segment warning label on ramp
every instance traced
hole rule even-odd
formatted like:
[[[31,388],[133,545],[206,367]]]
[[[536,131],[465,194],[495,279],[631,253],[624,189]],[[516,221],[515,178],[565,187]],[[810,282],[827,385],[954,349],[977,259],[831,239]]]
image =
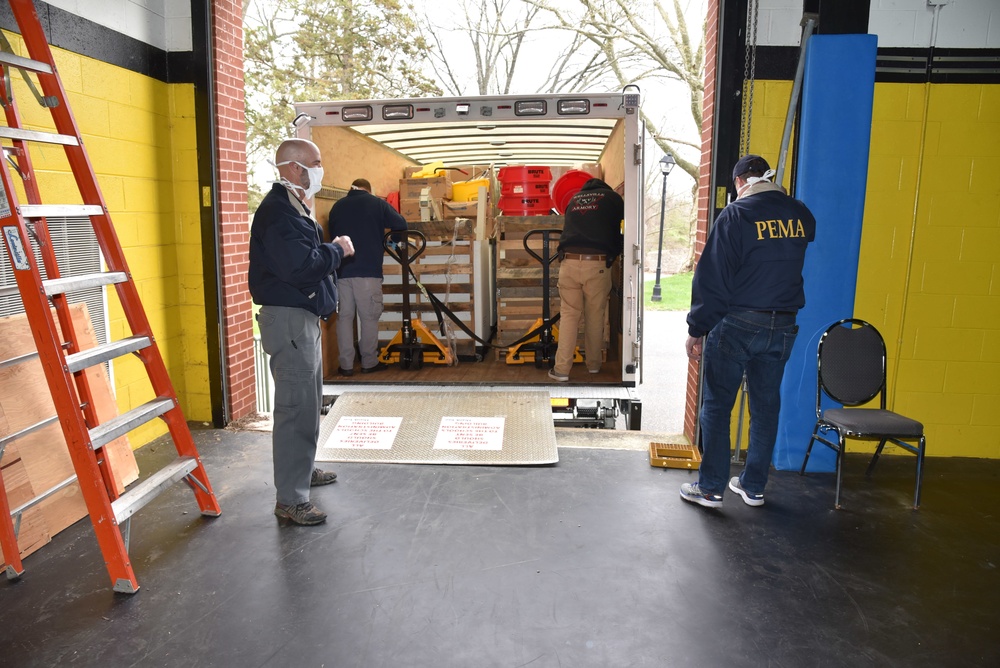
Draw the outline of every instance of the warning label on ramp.
[[[505,417],[442,417],[433,448],[449,450],[501,450],[503,440]]]
[[[334,428],[324,447],[329,448],[376,449],[387,450],[391,449],[403,417],[370,417],[342,416]]]

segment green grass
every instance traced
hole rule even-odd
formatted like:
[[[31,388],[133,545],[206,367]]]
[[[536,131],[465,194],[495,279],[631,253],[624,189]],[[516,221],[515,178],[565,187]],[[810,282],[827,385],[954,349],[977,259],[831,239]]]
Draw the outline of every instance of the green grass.
[[[661,275],[660,286],[660,292],[661,300],[655,303],[651,299],[656,278],[647,279],[644,283],[645,290],[644,307],[649,310],[663,311],[688,310],[690,306],[691,287],[693,272],[688,272],[666,276]]]

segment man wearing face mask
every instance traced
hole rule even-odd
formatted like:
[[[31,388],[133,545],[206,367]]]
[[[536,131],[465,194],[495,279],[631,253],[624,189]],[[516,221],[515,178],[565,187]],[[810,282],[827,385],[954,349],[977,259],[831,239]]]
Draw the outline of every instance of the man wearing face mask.
[[[802,271],[807,244],[815,238],[816,221],[804,203],[786,195],[782,186],[769,182],[774,173],[762,157],[750,154],[740,159],[732,171],[738,197],[718,215],[696,267],[692,287],[691,308],[688,315],[689,336],[686,345],[688,357],[702,362],[702,402],[700,416],[703,454],[698,482],[681,484],[681,499],[706,507],[721,507],[726,486],[751,506],[762,506],[777,432],[780,403],[779,391],[785,366],[797,333],[796,314],[805,304]],[[747,381],[750,412],[749,443],[743,473],[730,479],[730,418],[745,372]]]
[[[250,237],[248,283],[254,302],[262,307],[257,316],[263,348],[268,353],[275,387],[272,442],[277,517],[302,525],[320,524],[327,516],[310,502],[310,488],[335,482],[337,474],[315,468],[322,396],[322,368],[320,318],[325,319],[336,311],[337,297],[333,275],[344,259],[355,252],[350,237],[342,236],[323,244],[320,229],[306,204],[321,188],[323,173],[320,151],[314,143],[301,139],[288,139],[279,146],[274,162],[280,177],[262,201],[253,218]]]

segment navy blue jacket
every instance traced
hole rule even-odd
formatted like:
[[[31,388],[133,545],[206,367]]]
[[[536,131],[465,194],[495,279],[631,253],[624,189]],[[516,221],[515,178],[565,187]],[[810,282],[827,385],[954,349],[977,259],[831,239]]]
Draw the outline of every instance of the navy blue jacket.
[[[355,249],[354,255],[344,259],[338,273],[341,278],[383,278],[384,230],[389,229],[395,231],[404,231],[408,228],[405,219],[386,201],[364,190],[349,190],[347,195],[336,202],[331,209],[328,221],[328,230],[330,237],[345,236],[350,237]]]
[[[343,260],[343,250],[335,244],[322,242],[320,228],[312,219],[301,214],[289,199],[290,192],[280,184],[276,183],[262,201],[254,216],[250,234],[248,284],[254,302],[260,305],[295,307],[305,309],[325,319],[336,310],[337,298],[333,274]]]
[[[559,251],[573,250],[577,252],[588,250],[607,255],[607,267],[622,252],[623,242],[621,227],[624,216],[624,202],[621,196],[610,188],[601,187],[589,190],[581,190],[574,194],[566,208],[564,225],[558,244]]]
[[[747,196],[729,204],[717,218],[695,270],[692,288],[692,304],[687,320],[689,334],[694,337],[704,336],[731,311],[750,310],[797,311],[805,305],[802,272],[807,244],[815,238],[816,221],[804,203],[776,190],[769,190]]]

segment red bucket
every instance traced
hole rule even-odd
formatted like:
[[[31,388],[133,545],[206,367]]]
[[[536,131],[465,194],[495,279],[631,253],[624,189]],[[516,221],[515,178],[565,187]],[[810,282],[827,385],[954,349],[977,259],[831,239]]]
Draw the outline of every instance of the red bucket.
[[[550,197],[549,188],[550,185],[548,181],[525,181],[511,182],[501,182],[501,197],[533,197],[546,198]]]
[[[531,182],[542,181],[546,183],[551,182],[551,170],[545,166],[535,166],[516,165],[501,168],[497,174],[497,179],[502,182],[508,182],[512,183],[521,182]]]
[[[595,177],[590,173],[580,170],[569,170],[558,179],[556,180],[551,189],[551,195],[555,208],[558,213],[563,214],[571,199],[581,188],[587,181]]]
[[[551,199],[546,195],[541,197],[507,196],[500,199],[499,204],[499,208],[504,215],[512,216],[536,216],[548,215],[552,207]]]

